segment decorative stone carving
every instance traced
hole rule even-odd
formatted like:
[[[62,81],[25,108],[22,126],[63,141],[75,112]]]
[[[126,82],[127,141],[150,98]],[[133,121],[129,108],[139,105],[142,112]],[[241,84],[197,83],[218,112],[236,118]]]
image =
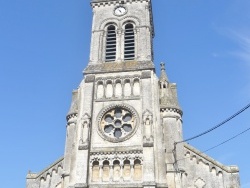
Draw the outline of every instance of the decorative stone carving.
[[[138,126],[139,119],[137,113],[134,108],[128,105],[123,104],[121,105],[111,105],[105,108],[99,113],[98,118],[98,132],[101,137],[111,142],[120,142],[124,141],[128,139],[135,134],[136,130],[137,130]]]
[[[152,113],[148,110],[146,110],[143,114],[143,129],[144,133],[143,140],[143,146],[146,147],[152,147],[153,145],[153,136],[152,131],[153,121],[153,117]]]
[[[203,180],[200,178],[196,180],[195,183],[195,188],[204,188],[206,184],[204,181],[205,180]]]
[[[96,78],[96,99],[97,101],[110,100],[117,100],[126,99],[124,100],[131,99],[140,99],[140,75],[129,75],[127,76],[119,77],[121,76],[114,77],[109,77],[101,78],[103,77]]]
[[[88,149],[89,145],[89,136],[90,132],[89,134],[90,122],[90,117],[86,112],[85,115],[82,117],[81,122],[80,136],[79,145],[79,150],[83,150]]]
[[[100,181],[105,182],[122,182],[127,181],[125,182],[141,181],[142,179],[142,166],[143,158],[142,151],[127,151],[125,152],[118,152],[96,153],[91,153],[90,159],[92,178],[92,182]],[[97,163],[99,167],[97,169]],[[96,175],[99,174],[99,176]]]

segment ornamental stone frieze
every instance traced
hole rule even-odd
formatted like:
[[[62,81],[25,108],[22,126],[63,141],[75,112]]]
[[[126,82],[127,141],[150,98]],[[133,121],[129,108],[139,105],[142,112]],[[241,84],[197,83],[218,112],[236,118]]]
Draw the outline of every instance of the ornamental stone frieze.
[[[143,167],[143,156],[142,151],[137,150],[139,151],[133,151],[127,152],[129,151],[119,152],[105,152],[107,153],[99,152],[91,153],[90,158],[90,178],[91,182],[96,183],[100,182],[107,183],[119,183],[138,182],[142,181]]]

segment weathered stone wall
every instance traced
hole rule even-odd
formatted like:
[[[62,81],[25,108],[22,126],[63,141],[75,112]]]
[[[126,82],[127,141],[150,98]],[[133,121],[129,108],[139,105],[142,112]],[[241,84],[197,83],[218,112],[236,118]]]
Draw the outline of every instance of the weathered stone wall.
[[[240,188],[239,175],[239,171],[237,167],[235,166],[225,166],[216,161],[208,156],[200,152],[196,149],[192,147],[189,145],[185,144],[185,156],[182,158],[186,161],[185,165],[186,164],[185,172],[183,175],[183,186],[189,188],[201,188],[205,187],[228,188]]]
[[[26,188],[61,188],[62,183],[63,165],[63,159],[61,159],[59,160],[53,164],[48,168],[42,171],[42,172],[38,174],[32,173],[28,173],[27,177],[26,178]]]

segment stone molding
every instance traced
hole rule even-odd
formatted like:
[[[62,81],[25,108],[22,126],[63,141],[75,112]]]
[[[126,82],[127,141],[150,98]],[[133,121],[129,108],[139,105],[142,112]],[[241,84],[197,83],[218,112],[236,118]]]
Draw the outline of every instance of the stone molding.
[[[73,113],[68,115],[67,115],[66,119],[68,122],[72,119],[73,119],[77,118],[78,114],[79,113]]]
[[[102,162],[106,160],[110,162],[111,165],[113,163],[111,162],[117,160],[121,162],[119,163],[123,165],[123,161],[126,160],[130,160],[131,162],[137,159],[138,159],[142,162],[140,163],[143,164],[143,154],[142,150],[136,150],[134,151],[113,152],[96,152],[90,153],[90,165],[91,163],[91,166],[94,161],[98,161]],[[133,164],[132,162],[131,164]]]
[[[89,186],[87,184],[81,183],[77,183],[79,184],[75,184],[74,187],[75,188],[87,188]]]
[[[122,82],[122,80],[131,79],[139,79],[142,77],[138,74],[135,74],[133,75],[117,76],[111,77],[113,76],[103,77],[98,77],[96,78],[96,82],[101,81],[105,82],[108,81],[112,81],[113,84],[115,81],[120,79]]]
[[[150,0],[111,0],[113,1],[107,0],[92,0],[91,4],[92,8],[104,6],[118,5],[122,3],[120,2],[124,2],[125,4],[137,2],[150,2]]]
[[[137,61],[128,61],[120,63],[116,62],[111,62],[101,63],[93,65],[89,64],[84,71],[85,76],[86,75],[88,74],[99,73],[105,73],[130,71],[146,70],[147,69],[154,70],[154,66],[152,62],[152,61],[139,62]]]
[[[129,151],[125,150],[121,151],[123,150],[119,151],[92,151],[91,150],[90,155],[108,155],[112,154],[112,155],[127,154],[142,154],[143,152],[142,150],[136,149],[135,150],[131,149]]]
[[[135,100],[139,100],[142,98],[139,96],[131,96],[131,97],[117,98],[110,98],[100,99],[96,99],[95,102],[100,102],[115,101],[122,101]]]
[[[160,111],[162,115],[164,112],[173,112],[178,113],[181,117],[183,114],[182,110],[175,108],[164,108],[160,107]]]
[[[139,18],[134,16],[126,16],[124,17],[123,17],[119,19],[117,17],[113,18],[115,17],[104,19],[100,24],[99,30],[95,30],[92,32],[103,32],[105,27],[108,23],[116,23],[114,24],[119,25],[123,26],[127,21],[132,21],[134,22],[136,26],[135,25],[135,30],[137,30],[137,28],[143,27],[139,25],[141,25],[141,22]],[[122,29],[117,29],[120,30]]]

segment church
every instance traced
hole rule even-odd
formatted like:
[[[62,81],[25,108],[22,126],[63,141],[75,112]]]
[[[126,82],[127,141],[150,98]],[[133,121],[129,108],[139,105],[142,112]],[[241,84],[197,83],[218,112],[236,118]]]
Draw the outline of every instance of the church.
[[[26,179],[26,188],[240,188],[239,177],[239,170],[237,166],[225,166],[183,141],[182,125],[182,111],[178,102],[176,84],[169,82],[165,69],[165,65],[161,62],[161,74],[158,78],[155,72],[153,45],[154,29],[152,6],[152,0],[90,0],[93,13],[92,34],[90,48],[90,58],[87,66],[84,70],[84,77],[77,89],[73,91],[71,106],[66,117],[67,122],[65,148],[64,156],[39,173],[28,172]]]

